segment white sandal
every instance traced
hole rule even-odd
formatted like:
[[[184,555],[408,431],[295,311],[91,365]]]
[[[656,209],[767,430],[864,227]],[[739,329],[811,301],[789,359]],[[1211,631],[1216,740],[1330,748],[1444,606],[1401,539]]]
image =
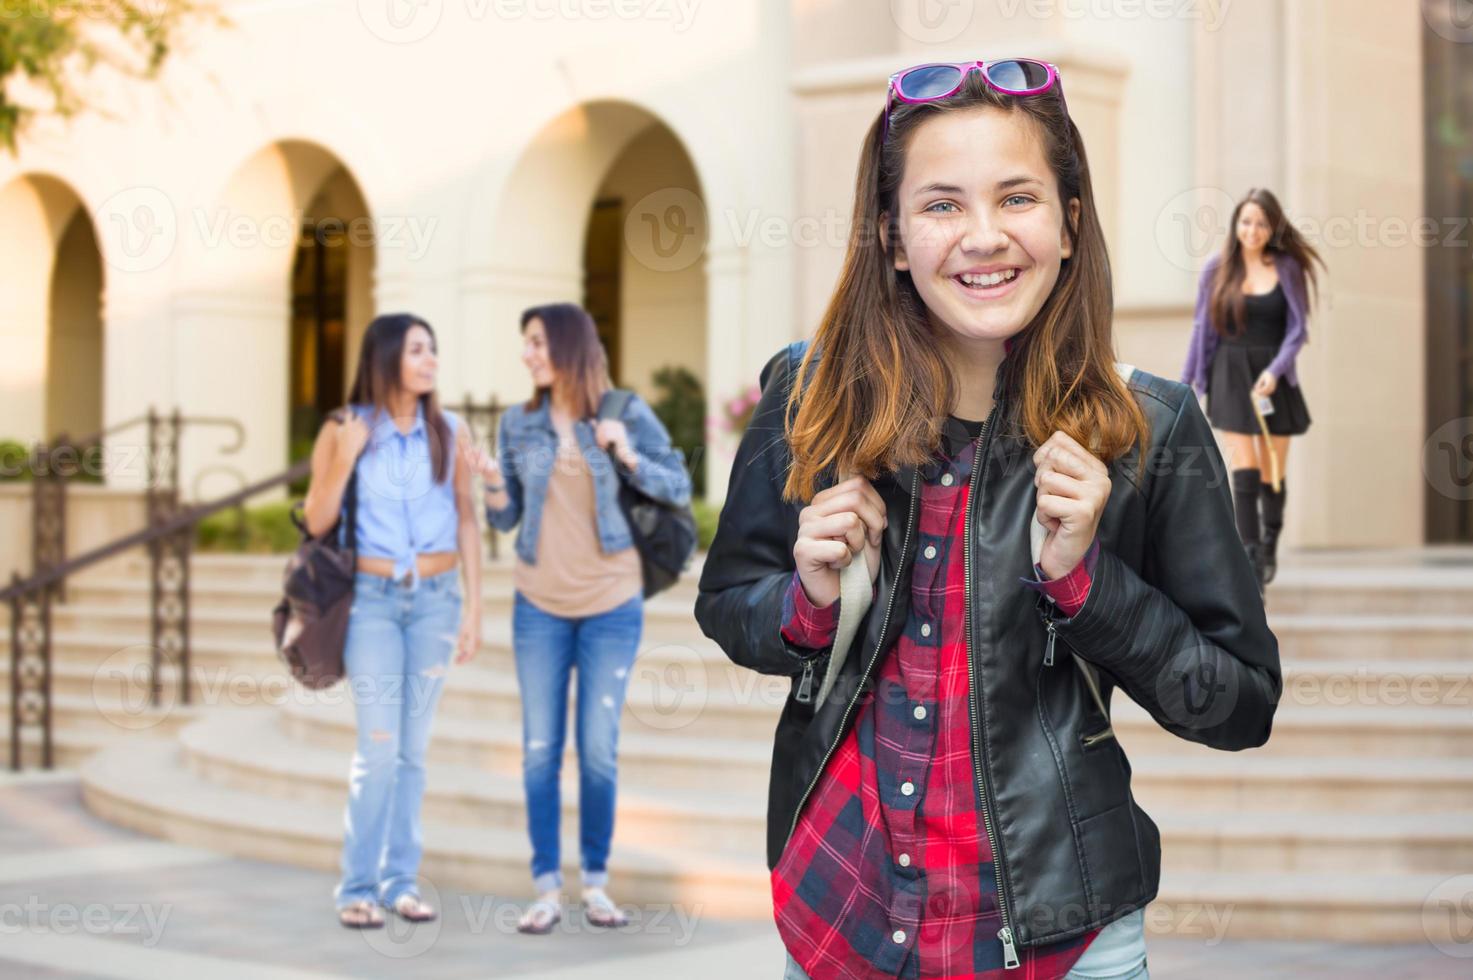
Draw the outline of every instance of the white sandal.
[[[601,928],[618,928],[628,924],[628,918],[601,888],[584,889],[583,898],[585,906],[585,918],[591,925]]]
[[[519,933],[535,935],[546,935],[562,920],[561,902],[543,896],[531,904],[519,921],[517,928]]]
[[[384,920],[376,904],[365,900],[358,900],[338,909],[339,922],[343,927],[353,929],[375,929],[384,927]]]

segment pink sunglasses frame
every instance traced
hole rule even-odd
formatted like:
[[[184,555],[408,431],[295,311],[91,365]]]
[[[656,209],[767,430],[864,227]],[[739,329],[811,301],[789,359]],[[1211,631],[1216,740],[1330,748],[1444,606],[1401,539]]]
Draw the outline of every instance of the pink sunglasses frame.
[[[985,62],[981,60],[951,63],[947,62],[927,63],[912,66],[893,73],[889,78],[881,141],[882,148],[887,139],[890,114],[896,100],[906,104],[915,105],[938,101],[955,95],[964,85],[968,74],[973,70],[980,72],[985,83],[996,91],[1015,96],[1037,95],[1058,87],[1061,101],[1067,114],[1067,102],[1064,96],[1060,71],[1054,64],[1031,58],[1003,58]],[[916,71],[938,67],[949,67],[961,70],[955,87],[942,94],[922,99],[909,98],[900,91],[900,82],[906,76]],[[1015,90],[997,84],[988,76],[987,66],[1008,62],[1023,62],[1041,66],[1046,70],[1047,76],[1042,85],[1032,88]]]

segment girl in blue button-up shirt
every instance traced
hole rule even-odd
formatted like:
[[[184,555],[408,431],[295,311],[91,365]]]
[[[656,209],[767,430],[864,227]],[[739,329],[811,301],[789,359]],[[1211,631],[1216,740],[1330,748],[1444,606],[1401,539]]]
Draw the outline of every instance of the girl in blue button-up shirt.
[[[436,911],[418,897],[417,878],[422,846],[419,820],[430,726],[453,651],[459,664],[473,657],[480,643],[480,538],[472,495],[468,432],[458,416],[440,409],[435,392],[437,355],[433,330],[419,318],[403,314],[377,317],[365,332],[350,400],[351,415],[344,423],[328,422],[319,434],[312,458],[312,478],[304,508],[308,529],[315,537],[331,532],[343,516],[346,487],[356,472],[356,522],[357,573],[344,654],[345,669],[357,719],[357,747],[352,761],[340,879],[335,894],[342,925],[358,929],[383,926],[380,904],[412,922],[435,918]],[[462,619],[461,561],[468,607]]]

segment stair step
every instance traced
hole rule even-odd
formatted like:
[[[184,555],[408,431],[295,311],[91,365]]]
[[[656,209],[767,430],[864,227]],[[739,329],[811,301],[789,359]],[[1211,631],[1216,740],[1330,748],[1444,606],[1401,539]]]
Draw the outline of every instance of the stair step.
[[[185,844],[227,851],[240,856],[336,871],[342,845],[342,807],[278,799],[205,782],[182,766],[178,745],[151,743],[136,750],[119,746],[103,750],[81,766],[82,798],[93,813],[116,824]],[[715,917],[762,918],[771,916],[769,877],[760,855],[740,859],[666,846],[641,849],[615,838],[609,866],[623,902],[634,905],[679,903]],[[520,896],[530,892],[526,833],[489,826],[459,826],[424,822],[421,885],[432,902],[434,888],[449,887]],[[577,881],[577,843],[574,835],[563,844],[565,878]]]
[[[207,781],[232,788],[341,808],[346,797],[350,753],[307,745],[286,736],[270,709],[208,718],[186,727],[178,736],[186,767]],[[765,796],[740,796],[715,792],[700,793],[634,785],[631,779],[620,779],[617,822],[619,841],[642,847],[674,846],[717,853],[725,852],[760,861],[765,853]],[[523,831],[526,825],[525,793],[520,773],[509,774],[460,765],[428,766],[424,816],[432,822]],[[576,760],[570,760],[562,776],[562,803],[565,825],[577,825],[578,785]]]
[[[1226,938],[1312,938],[1347,941],[1412,942],[1435,938],[1437,916],[1423,916],[1424,903],[1450,880],[1445,873],[1391,874],[1289,871],[1262,873],[1168,869],[1148,917],[1154,931]],[[116,823],[182,843],[224,850],[242,856],[335,870],[341,844],[341,807],[265,797],[205,782],[181,766],[176,747],[151,742],[137,751],[104,750],[82,766],[83,797],[93,812]],[[610,866],[624,900],[634,905],[679,902],[731,917],[770,917],[770,892],[764,864],[756,858],[743,860],[672,846],[644,849],[616,838]],[[455,826],[426,820],[423,874],[428,890],[441,886],[517,895],[527,890],[525,834],[492,826]],[[570,861],[564,875],[574,875],[576,866]]]
[[[1239,753],[1173,753],[1158,755],[1131,754],[1132,792],[1146,811],[1217,811],[1287,813],[1322,811],[1339,813],[1466,812],[1473,816],[1473,760],[1335,756],[1275,757],[1254,751]]]
[[[1473,758],[1473,713],[1413,707],[1299,705],[1285,701],[1277,708],[1268,744],[1251,750],[1253,758],[1334,756],[1361,756],[1385,759],[1410,758]],[[1129,697],[1118,696],[1111,705],[1113,726],[1128,756],[1177,754],[1184,758],[1206,758],[1218,751],[1182,739],[1165,730]]]
[[[1393,875],[1389,874],[1329,872],[1280,873],[1164,871],[1157,901],[1148,908],[1146,917],[1154,932],[1196,936],[1212,943],[1222,938],[1249,938],[1271,940],[1315,940],[1356,943],[1441,943],[1443,949],[1466,949],[1467,940],[1451,936],[1450,918],[1425,912],[1425,903],[1450,881],[1446,873]]]
[[[723,739],[683,733],[678,737],[626,730],[620,735],[619,760],[621,779],[631,785],[696,792],[764,794],[770,779],[771,741]],[[513,776],[521,771],[521,724],[438,716],[427,755],[431,764],[465,765]],[[335,697],[313,705],[291,700],[280,707],[282,724],[289,737],[314,745],[349,754],[356,744],[356,728],[351,701]],[[576,765],[574,739],[568,738],[564,768]]]

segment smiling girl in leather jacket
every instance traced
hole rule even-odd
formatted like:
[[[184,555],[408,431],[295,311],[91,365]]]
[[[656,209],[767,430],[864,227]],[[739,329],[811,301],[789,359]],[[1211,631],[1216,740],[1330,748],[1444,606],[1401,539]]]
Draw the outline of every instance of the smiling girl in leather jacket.
[[[1281,687],[1277,647],[1237,535],[1221,457],[1188,387],[1113,363],[1111,276],[1083,145],[1052,64],[1017,61],[919,66],[892,76],[886,107],[867,131],[858,172],[852,235],[838,286],[813,341],[778,352],[762,374],[763,396],[739,448],[719,526],[701,577],[696,619],[734,662],[794,680],[774,737],[767,850],[777,925],[789,954],[788,977],[950,976],[1115,977],[1145,977],[1142,909],[1159,890],[1160,834],[1130,794],[1130,770],[1110,722],[1110,695],[1118,685],[1171,733],[1215,747],[1240,750],[1266,741]]]

